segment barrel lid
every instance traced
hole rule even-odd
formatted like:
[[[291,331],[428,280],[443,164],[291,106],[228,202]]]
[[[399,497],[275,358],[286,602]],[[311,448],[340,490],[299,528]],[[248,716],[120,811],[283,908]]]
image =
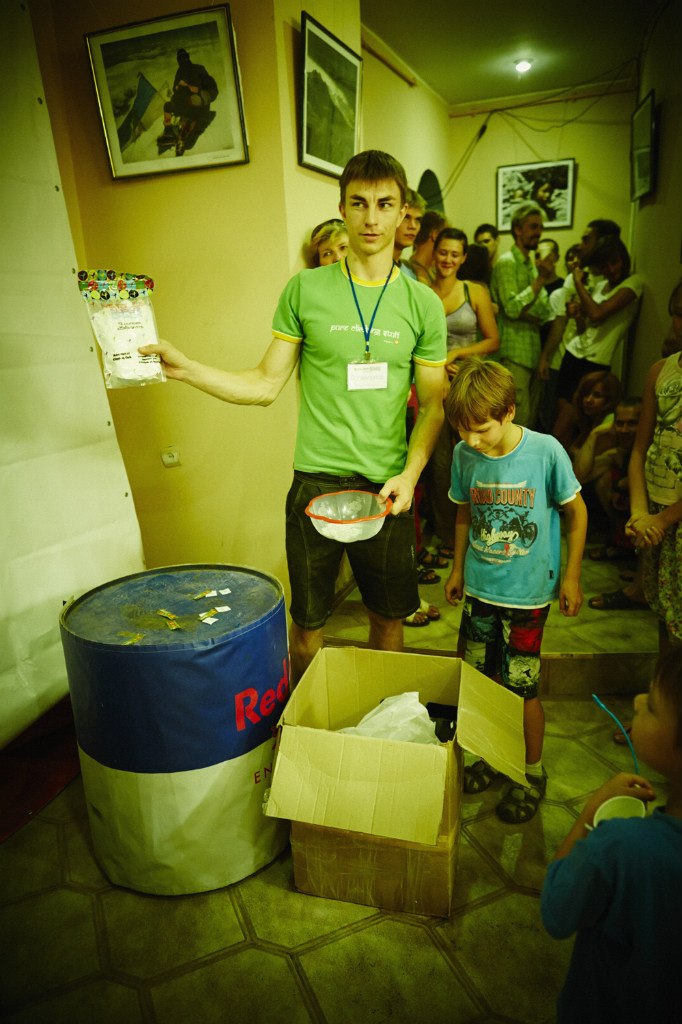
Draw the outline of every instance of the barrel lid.
[[[282,586],[276,578],[249,567],[217,564],[194,564],[158,568],[107,582],[76,599],[63,609],[60,620],[63,631],[80,639],[109,645],[138,647],[153,646],[181,647],[202,642],[211,643],[255,625],[274,611],[283,599]]]

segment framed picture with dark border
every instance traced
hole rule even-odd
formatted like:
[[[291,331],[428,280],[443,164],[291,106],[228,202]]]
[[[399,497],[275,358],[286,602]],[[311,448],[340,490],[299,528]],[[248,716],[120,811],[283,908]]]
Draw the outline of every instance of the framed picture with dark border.
[[[634,201],[650,195],[654,192],[656,184],[656,120],[655,93],[652,89],[636,108],[631,117],[631,142],[630,155],[631,177],[631,200]]]
[[[302,52],[300,89],[299,164],[338,178],[349,159],[358,151],[362,71],[362,58],[344,44],[304,11],[302,15]]]
[[[572,227],[576,173],[577,169],[574,158],[551,161],[502,166],[497,169],[497,230],[510,231],[513,209],[522,202],[535,201],[542,211],[545,229]]]
[[[85,35],[111,170],[115,179],[249,162],[237,57],[229,4],[220,5],[153,19]]]

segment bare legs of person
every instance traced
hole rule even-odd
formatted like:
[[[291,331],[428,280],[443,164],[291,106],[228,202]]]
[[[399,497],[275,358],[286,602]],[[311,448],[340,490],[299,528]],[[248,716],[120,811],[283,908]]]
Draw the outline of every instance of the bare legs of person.
[[[323,629],[305,630],[292,621],[289,630],[289,643],[291,666],[291,684],[292,688],[296,685],[316,654],[323,647]]]
[[[323,647],[323,629],[305,630],[292,621],[289,630],[289,642],[291,665],[291,687],[296,685],[316,654]],[[374,649],[399,652],[403,650],[403,624],[401,619],[388,619],[368,610],[369,624],[369,646]]]
[[[541,761],[545,727],[545,719],[543,706],[539,698],[535,697],[524,701],[524,735],[526,747],[526,760],[528,764],[534,764]]]

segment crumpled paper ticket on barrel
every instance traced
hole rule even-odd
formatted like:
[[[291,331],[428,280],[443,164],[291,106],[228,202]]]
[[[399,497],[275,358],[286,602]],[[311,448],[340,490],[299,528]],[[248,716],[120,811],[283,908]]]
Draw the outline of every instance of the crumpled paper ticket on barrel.
[[[150,296],[154,287],[154,281],[145,275],[99,270],[80,270],[78,274],[78,286],[86,304],[92,329],[102,353],[105,384],[108,389],[141,386],[166,380],[163,365],[158,355],[141,355],[139,347],[158,343],[158,335]]]

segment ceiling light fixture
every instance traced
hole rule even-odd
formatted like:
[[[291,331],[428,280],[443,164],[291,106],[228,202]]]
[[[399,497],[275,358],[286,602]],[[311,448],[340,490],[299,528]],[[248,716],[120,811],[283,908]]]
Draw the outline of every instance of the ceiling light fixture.
[[[530,70],[532,66],[532,62],[526,59],[521,59],[523,60],[518,60],[515,64],[515,68],[517,72],[521,74],[525,73]]]

